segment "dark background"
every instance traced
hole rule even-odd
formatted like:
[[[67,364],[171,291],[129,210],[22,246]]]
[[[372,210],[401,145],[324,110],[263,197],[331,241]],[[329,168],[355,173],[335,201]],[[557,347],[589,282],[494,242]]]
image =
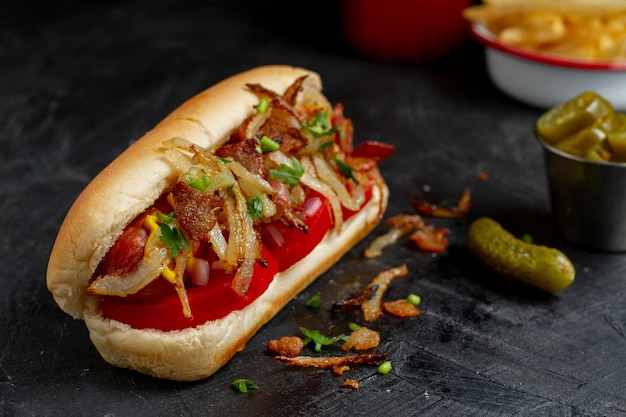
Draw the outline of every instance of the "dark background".
[[[336,1],[297,4],[285,1],[124,1],[78,2],[68,0],[44,3],[29,1],[3,3],[0,14],[0,415],[13,416],[335,415],[512,416],[626,416],[626,260],[623,254],[596,253],[575,248],[560,239],[553,229],[540,147],[533,136],[533,124],[542,111],[516,102],[497,91],[485,72],[482,49],[469,39],[462,47],[438,62],[394,64],[369,60],[356,54],[341,41]],[[276,63],[304,66],[321,73],[328,99],[342,102],[356,127],[356,140],[381,140],[397,145],[397,153],[381,167],[392,191],[388,215],[413,212],[408,200],[415,197],[454,203],[464,189],[470,189],[475,204],[467,219],[433,222],[451,229],[449,251],[437,256],[417,251],[404,240],[375,260],[363,260],[363,249],[384,227],[376,230],[262,328],[243,351],[211,378],[194,383],[178,383],[156,379],[107,365],[92,346],[83,322],[73,320],[57,307],[45,285],[46,262],[61,221],[77,195],[95,175],[132,142],[190,96],[228,76],[259,65]],[[273,360],[264,347],[270,339],[298,333],[299,326],[339,332],[360,316],[335,317],[327,312],[332,303],[365,286],[379,271],[406,262],[411,274],[393,283],[388,295],[391,300],[414,292],[422,296],[421,317],[411,319],[381,318],[371,326],[381,332],[382,342],[377,351],[389,353],[394,369],[388,376],[377,375],[375,367],[357,367],[341,378],[324,371],[289,368]],[[482,215],[490,215],[518,236],[528,232],[537,242],[560,248],[571,258],[578,272],[574,285],[557,295],[549,295],[506,281],[486,269],[467,252],[464,235],[470,220]],[[252,378],[260,388],[244,395],[229,387],[236,378]],[[303,305],[314,294],[321,294],[323,308],[314,312]],[[345,377],[359,380],[357,391],[340,388]],[[477,178],[479,171],[489,174],[485,182]]]

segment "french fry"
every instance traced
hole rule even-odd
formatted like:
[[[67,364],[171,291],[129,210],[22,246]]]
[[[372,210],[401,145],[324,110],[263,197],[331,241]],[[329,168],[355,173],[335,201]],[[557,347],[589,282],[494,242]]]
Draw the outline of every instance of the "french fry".
[[[615,61],[626,60],[626,0],[485,0],[483,4],[467,7],[462,14],[469,21],[483,25],[499,39],[502,43],[539,52],[585,60]]]

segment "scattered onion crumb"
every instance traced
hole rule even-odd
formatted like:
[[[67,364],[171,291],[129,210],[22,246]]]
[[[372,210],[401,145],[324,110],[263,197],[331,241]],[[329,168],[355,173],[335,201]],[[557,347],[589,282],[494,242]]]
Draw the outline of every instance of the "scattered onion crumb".
[[[345,365],[341,366],[337,366],[333,368],[333,373],[336,375],[340,376],[342,375],[350,370],[350,368],[348,365]]]
[[[348,379],[343,382],[342,387],[357,389],[359,388],[359,384],[358,381],[352,379]]]
[[[438,218],[459,218],[468,214],[473,204],[470,191],[467,188],[462,194],[455,206],[442,206],[425,201],[415,200],[411,200],[411,204],[418,214]]]
[[[290,337],[285,336],[277,340],[272,340],[268,343],[267,348],[271,351],[276,353],[282,356],[290,357],[294,357],[299,355],[304,346],[304,342],[301,338],[296,336]]]
[[[397,317],[414,317],[420,315],[420,310],[413,304],[405,299],[398,299],[400,300],[388,301],[383,304],[383,309],[388,313],[393,315]]]
[[[369,299],[361,303],[361,309],[363,313],[364,321],[371,322],[379,318],[382,314],[382,299],[388,287],[393,280],[408,275],[408,269],[404,263],[402,265],[382,271],[372,280],[368,286],[368,288],[375,288],[374,295]]]
[[[348,339],[341,347],[345,352],[351,349],[354,349],[358,351],[372,349],[378,346],[380,342],[380,333],[365,327],[360,327],[351,333]]]
[[[375,320],[383,314],[383,310],[396,317],[412,317],[420,315],[420,311],[417,307],[421,301],[421,297],[411,292],[405,299],[383,302],[383,297],[392,281],[398,278],[408,275],[408,268],[403,263],[402,265],[382,271],[371,281],[362,294],[336,303],[331,310],[345,313],[360,307],[365,321],[370,322]],[[388,359],[389,354],[364,354],[340,356],[299,356],[305,342],[299,337],[294,337],[283,337],[277,340],[271,340],[268,344],[268,349],[279,354],[273,358],[289,366],[310,367],[332,370],[334,375],[340,376],[351,370],[350,364],[378,364],[377,372],[382,375],[387,374],[393,370],[392,364]],[[347,326],[351,331],[350,337],[335,338],[346,341],[341,347],[345,352],[353,349],[357,351],[372,349],[378,347],[380,343],[380,333],[352,322]],[[346,379],[341,386],[358,389],[358,380]]]

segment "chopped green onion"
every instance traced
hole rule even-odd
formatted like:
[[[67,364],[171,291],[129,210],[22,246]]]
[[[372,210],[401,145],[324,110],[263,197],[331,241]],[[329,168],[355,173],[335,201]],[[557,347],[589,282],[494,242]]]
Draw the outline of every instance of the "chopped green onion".
[[[419,305],[421,301],[421,297],[419,295],[413,294],[409,294],[407,297],[407,301],[416,306],[418,306]]]
[[[322,347],[334,344],[340,340],[347,341],[348,337],[344,335],[340,335],[335,337],[328,337],[323,335],[317,330],[311,330],[303,327],[299,327],[301,332],[307,338],[303,339],[304,345],[306,345],[310,342],[313,341],[315,345],[315,351],[320,352]]]
[[[392,369],[392,365],[390,361],[383,361],[379,366],[377,372],[383,375],[390,373]]]
[[[242,393],[245,393],[252,389],[258,389],[258,387],[255,382],[249,379],[237,379],[230,385],[233,387],[237,390]]]
[[[340,159],[335,155],[334,156],[335,161],[342,172],[345,178],[350,179],[356,184],[358,185],[359,181],[354,177],[353,168]]]
[[[350,323],[349,326],[348,326],[351,331],[355,331],[359,329],[361,326],[356,323]]]
[[[257,105],[256,109],[258,113],[263,113],[268,109],[269,105],[269,101],[264,97],[262,97]]]
[[[317,151],[320,152],[321,152],[326,149],[333,145],[334,141],[333,140],[329,140],[324,142],[318,147]]]
[[[263,202],[260,197],[257,196],[251,200],[246,202],[246,204],[248,208],[248,214],[254,219],[259,219],[262,217],[263,211]]]
[[[309,299],[305,304],[306,307],[313,308],[319,308],[321,305],[321,300],[319,295],[315,295]]]
[[[270,169],[269,174],[270,178],[274,178],[281,179],[285,184],[289,185],[294,186],[298,185],[300,179],[304,173],[304,170],[298,159],[293,156],[292,155],[291,159],[293,167],[291,167],[286,164],[281,164],[281,169]]]
[[[532,244],[534,240],[532,236],[529,234],[524,234],[522,237],[522,241],[524,241],[526,243],[530,243]]]
[[[194,176],[192,176],[188,178],[187,183],[192,187],[201,191],[205,191],[206,189],[200,180],[196,177]]]
[[[211,181],[208,175],[204,174],[201,179],[198,178],[194,176],[190,176],[187,180],[188,184],[192,187],[204,192],[211,183]]]
[[[335,132],[335,131],[339,130],[339,126],[332,127],[331,122],[326,111],[316,114],[311,122],[302,126],[314,137],[321,137],[328,136]]]
[[[278,143],[269,137],[264,135],[259,141],[259,143],[260,153],[264,153],[278,150],[280,146]]]

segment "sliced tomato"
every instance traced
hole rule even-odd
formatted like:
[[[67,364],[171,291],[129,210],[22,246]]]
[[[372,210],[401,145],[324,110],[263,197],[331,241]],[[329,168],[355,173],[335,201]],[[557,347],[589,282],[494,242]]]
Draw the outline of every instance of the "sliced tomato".
[[[127,324],[136,329],[145,329],[150,328],[165,331],[179,330],[197,326],[212,320],[223,318],[231,312],[243,309],[266,291],[278,271],[278,265],[269,251],[264,248],[263,254],[267,263],[267,268],[255,264],[254,278],[251,282],[247,295],[243,298],[235,292],[231,286],[233,275],[227,275],[221,271],[216,274],[211,275],[206,286],[188,285],[187,293],[193,317],[193,321],[184,317],[180,300],[177,294],[170,291],[174,288],[164,279],[160,278],[141,292],[131,297],[102,297],[101,306],[103,317],[116,320]]]
[[[331,228],[333,224],[328,202],[322,195],[316,192],[310,192],[304,204],[305,210],[307,214],[306,224],[309,232],[305,233],[295,227],[291,227],[279,222],[270,223],[261,227],[261,235],[263,243],[269,250],[272,255],[277,261],[279,271],[284,271],[303,258],[315,248]]]

